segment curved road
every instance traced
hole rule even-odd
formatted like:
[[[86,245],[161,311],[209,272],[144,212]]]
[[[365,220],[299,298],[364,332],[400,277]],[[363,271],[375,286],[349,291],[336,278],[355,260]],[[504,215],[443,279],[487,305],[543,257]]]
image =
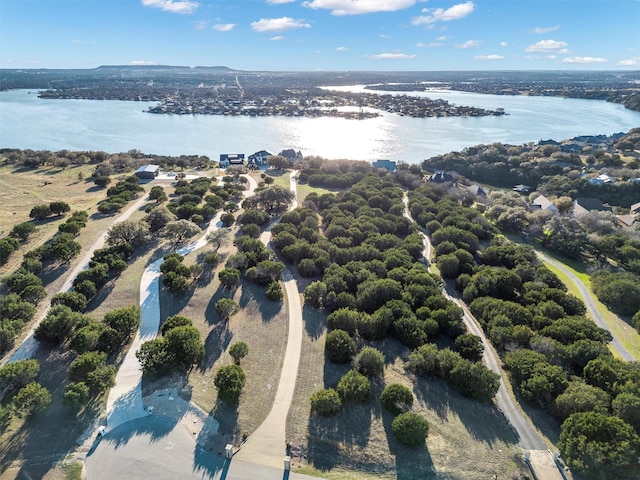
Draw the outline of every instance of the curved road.
[[[496,403],[514,429],[519,439],[518,443],[523,450],[546,450],[546,445],[531,423],[507,391],[503,374],[498,357],[479,324],[461,300],[457,296],[457,292],[449,291],[445,288],[444,293],[446,297],[460,306],[464,312],[463,319],[469,331],[473,334],[481,338],[484,347],[483,360],[487,367],[500,375],[500,387],[495,398]],[[430,239],[424,230],[420,228],[425,246],[423,253],[429,267],[432,249]],[[404,201],[405,205],[405,217],[415,223],[408,208],[408,199],[405,193]]]
[[[561,271],[573,282],[578,289],[583,300],[591,317],[598,326],[609,331],[612,335],[613,339],[611,342],[612,347],[620,356],[624,361],[635,361],[635,358],[626,348],[609,328],[599,311],[594,301],[593,296],[587,286],[575,275],[560,262],[535,249],[536,255],[543,261],[550,264]]]

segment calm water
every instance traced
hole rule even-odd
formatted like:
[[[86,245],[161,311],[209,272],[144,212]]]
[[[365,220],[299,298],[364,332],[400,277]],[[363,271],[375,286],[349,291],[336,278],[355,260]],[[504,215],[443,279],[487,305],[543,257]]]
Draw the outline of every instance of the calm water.
[[[220,153],[251,153],[264,149],[276,153],[285,148],[301,150],[304,155],[317,155],[331,159],[341,158],[371,160],[383,158],[414,163],[433,156],[475,145],[497,142],[518,144],[552,138],[560,140],[583,134],[611,134],[640,126],[640,113],[630,111],[619,105],[605,102],[547,97],[497,96],[445,91],[432,91],[421,94],[433,98],[443,98],[454,104],[496,109],[502,107],[510,115],[499,117],[418,119],[383,113],[381,117],[364,120],[351,120],[331,118],[249,117],[156,115],[143,112],[153,103],[114,101],[69,100],[44,100],[38,98],[35,91],[19,90],[0,93],[0,147],[58,150],[102,150],[113,153],[137,149],[145,153],[173,155],[198,154],[217,159]],[[357,92],[362,86],[339,88]]]

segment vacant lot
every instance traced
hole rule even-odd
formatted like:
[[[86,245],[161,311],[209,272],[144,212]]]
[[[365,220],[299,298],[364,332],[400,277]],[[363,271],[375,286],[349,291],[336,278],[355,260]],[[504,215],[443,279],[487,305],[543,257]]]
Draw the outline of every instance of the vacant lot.
[[[479,403],[462,397],[450,389],[443,381],[413,377],[404,371],[403,362],[410,351],[394,340],[372,344],[386,355],[385,380],[372,384],[372,398],[367,404],[345,407],[334,419],[310,416],[309,396],[321,388],[334,387],[349,367],[331,364],[324,358],[325,317],[320,311],[304,307],[305,333],[301,362],[294,399],[287,427],[287,437],[293,446],[295,470],[334,479],[391,478],[413,479],[442,478],[486,479],[498,474],[500,478],[508,478],[527,472],[521,461],[514,434],[503,416],[493,405]],[[385,384],[400,383],[412,388],[416,399],[413,408],[428,419],[430,426],[426,447],[415,449],[402,446],[394,439],[391,427],[393,417],[382,408],[379,398]]]

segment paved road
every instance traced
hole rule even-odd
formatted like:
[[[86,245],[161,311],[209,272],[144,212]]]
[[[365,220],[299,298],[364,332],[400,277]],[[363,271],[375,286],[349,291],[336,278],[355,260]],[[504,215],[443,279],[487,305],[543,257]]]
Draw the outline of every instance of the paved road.
[[[271,410],[266,419],[248,439],[239,452],[235,456],[231,466],[231,473],[235,473],[235,459],[282,469],[286,448],[286,424],[288,412],[293,399],[301,352],[303,331],[302,310],[300,295],[296,281],[287,267],[283,276],[288,307],[289,326],[286,350],[275,400]],[[296,171],[292,171],[290,179],[290,190],[297,196],[297,187],[295,179]],[[259,237],[267,245],[270,238],[270,228]],[[297,199],[290,206],[291,210],[297,207]]]
[[[77,262],[75,267],[71,271],[67,273],[65,281],[60,291],[66,292],[72,289],[73,281],[80,272],[87,268],[95,250],[103,248],[105,244],[108,230],[111,226],[127,219],[145,203],[148,199],[148,195],[145,194],[130,206],[120,215],[114,219],[114,220],[84,253]],[[6,356],[4,361],[0,362],[2,364],[32,358],[39,346],[39,342],[33,336],[36,329],[45,317],[48,312],[48,308],[37,317],[25,339],[10,355]],[[41,301],[46,304],[50,304],[52,293]]]
[[[564,273],[577,287],[591,317],[598,326],[609,331],[613,337],[611,344],[614,350],[618,353],[620,357],[626,361],[635,361],[636,357],[630,352],[626,348],[610,329],[598,309],[595,303],[592,295],[588,287],[584,284],[580,278],[575,275],[561,263],[537,250],[536,255],[543,261],[550,264]]]
[[[457,296],[457,292],[445,289],[444,293],[446,297],[458,304],[464,311],[463,319],[469,331],[473,334],[481,338],[484,347],[483,360],[487,367],[500,375],[500,387],[495,398],[496,403],[518,435],[518,443],[523,450],[546,450],[546,445],[531,423],[507,391],[498,357],[492,346],[489,342],[478,322],[469,311],[464,303]],[[430,261],[432,247],[428,235],[421,229],[425,246],[424,253],[428,266]],[[408,202],[406,195],[404,199],[405,207],[405,216],[415,222],[408,209]]]

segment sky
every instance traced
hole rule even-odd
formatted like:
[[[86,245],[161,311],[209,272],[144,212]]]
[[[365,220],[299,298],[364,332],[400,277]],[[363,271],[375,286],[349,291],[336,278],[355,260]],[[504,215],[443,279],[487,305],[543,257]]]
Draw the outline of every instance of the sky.
[[[0,0],[0,68],[93,68],[103,65],[149,65],[222,66],[242,70],[303,71],[567,70],[640,70],[640,0],[25,0]]]

